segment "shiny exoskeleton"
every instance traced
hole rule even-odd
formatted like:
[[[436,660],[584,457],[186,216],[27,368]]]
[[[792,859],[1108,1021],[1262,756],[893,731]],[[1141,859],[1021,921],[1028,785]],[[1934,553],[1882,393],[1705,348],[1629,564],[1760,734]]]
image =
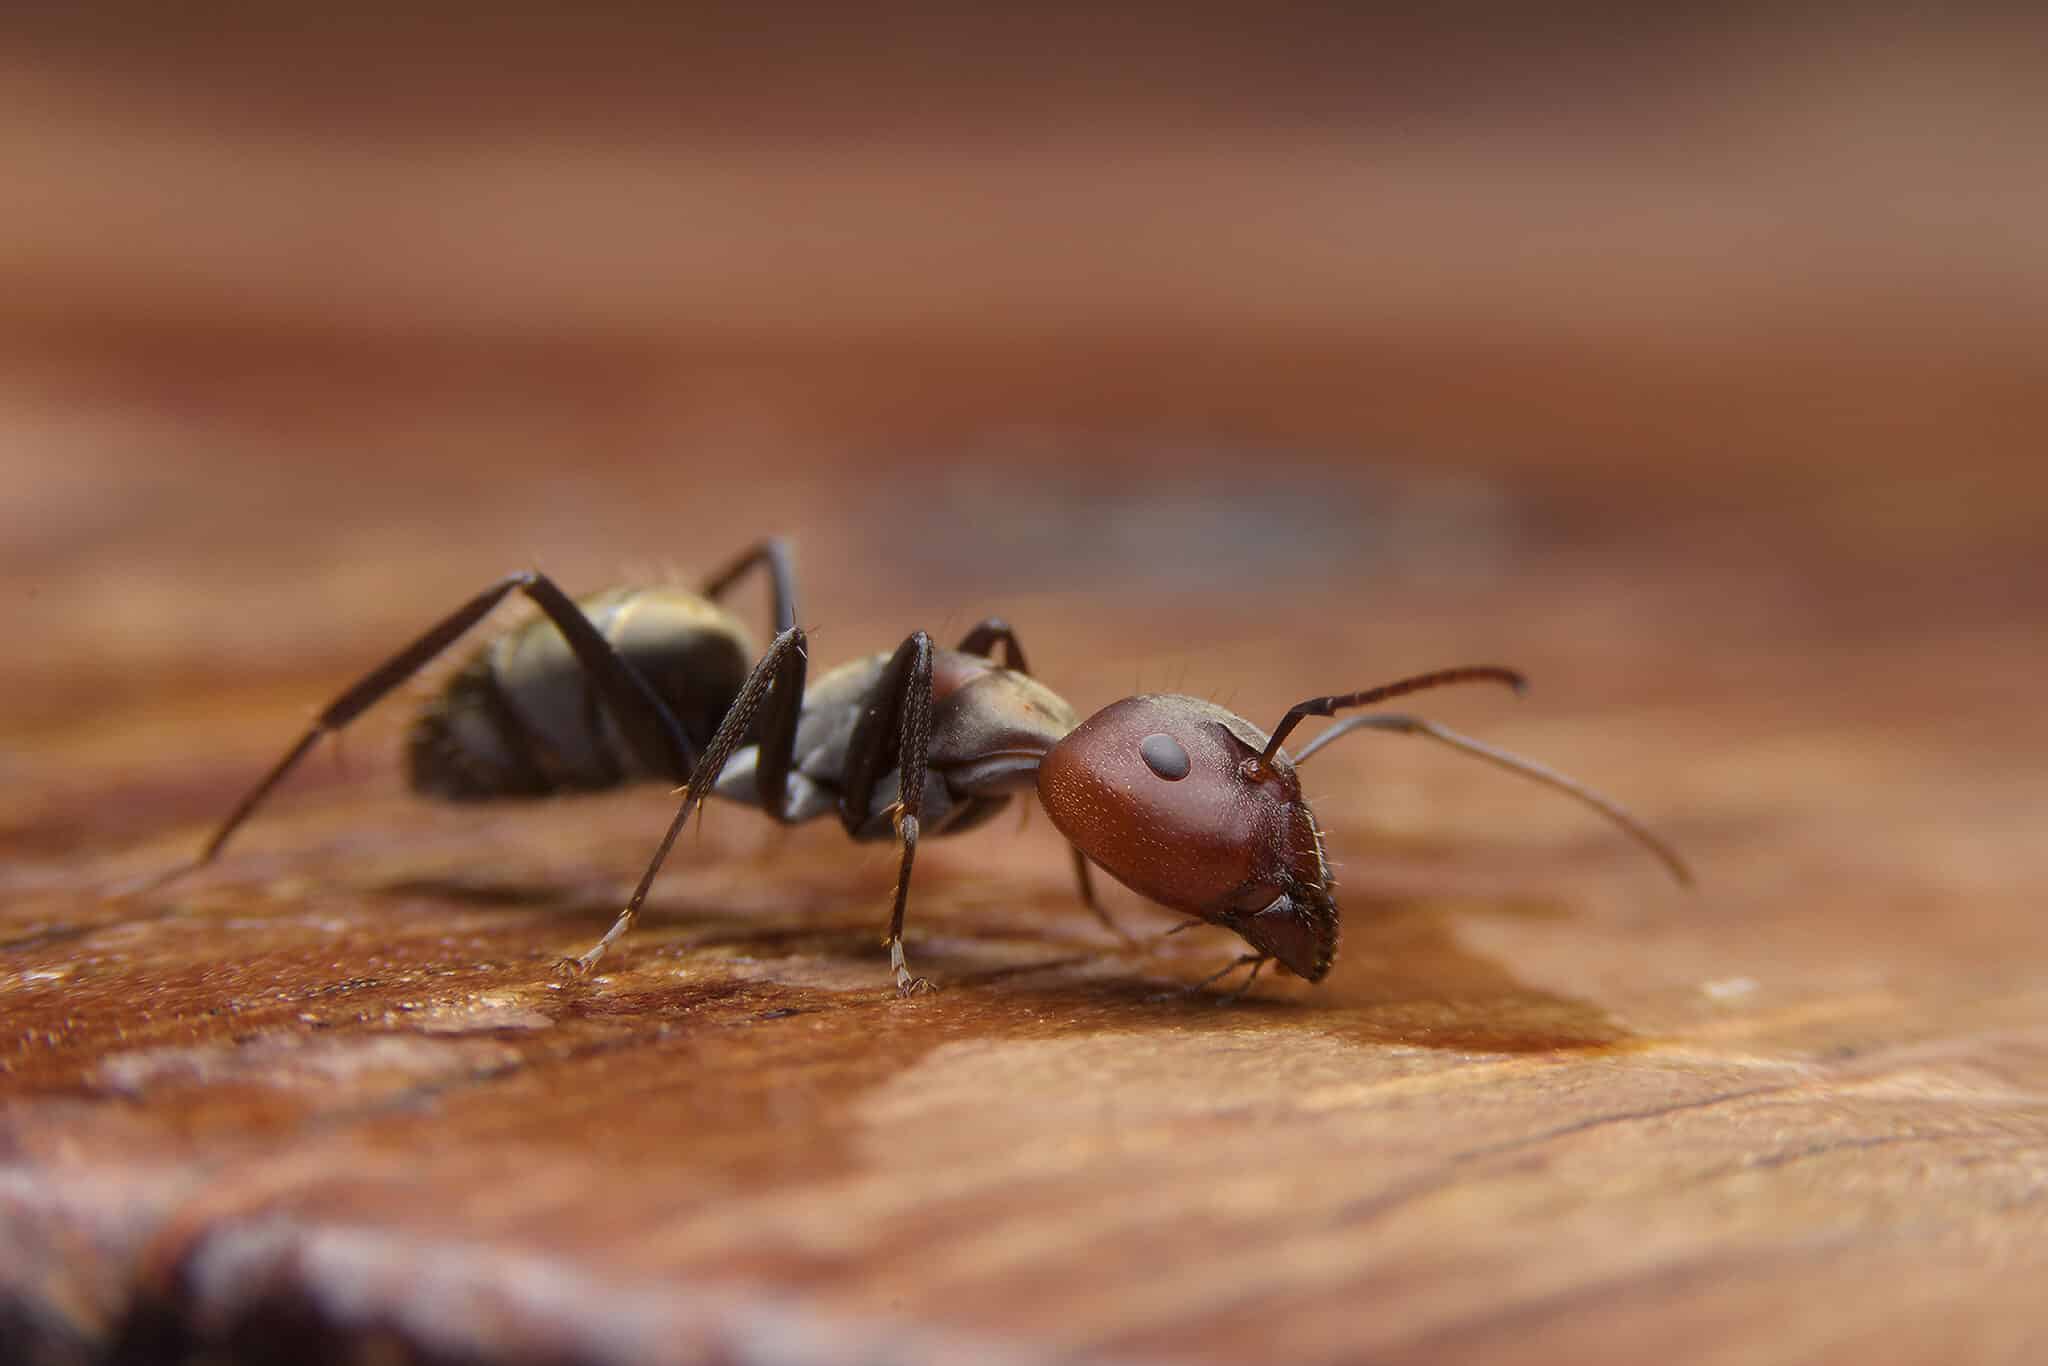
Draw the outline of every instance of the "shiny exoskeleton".
[[[1318,982],[1334,962],[1339,930],[1323,836],[1303,795],[1292,763],[1282,753],[1261,761],[1266,738],[1244,719],[1213,703],[1187,696],[1138,696],[1110,705],[1057,744],[1040,764],[1038,791],[1056,826],[1117,880],[1164,905],[1230,929],[1304,978]]]
[[[532,798],[561,792],[599,790],[646,778],[681,783],[693,772],[745,682],[757,650],[747,629],[715,601],[752,569],[769,574],[778,646],[796,639],[793,572],[787,547],[773,538],[752,548],[692,593],[679,588],[621,588],[574,600],[537,570],[511,574],[483,590],[335,698],[277,764],[238,803],[197,858],[172,876],[210,862],[292,768],[327,734],[339,731],[418,672],[516,591],[534,602],[542,615],[482,646],[421,709],[407,737],[406,766],[410,786],[425,795],[459,801]]]
[[[1367,728],[1424,736],[1561,790],[1607,816],[1648,847],[1682,883],[1690,876],[1676,854],[1610,800],[1542,766],[1412,716],[1375,713],[1341,722],[1292,758],[1280,746],[1299,721],[1447,684],[1489,680],[1522,689],[1520,674],[1490,666],[1443,670],[1355,693],[1312,698],[1292,708],[1270,735],[1214,703],[1186,696],[1139,696],[1116,702],[1077,726],[1070,706],[1024,674],[1021,651],[1010,627],[991,619],[952,651],[936,650],[925,632],[915,632],[892,654],[871,656],[833,671],[804,693],[801,631],[777,641],[755,667],[693,776],[675,817],[631,900],[605,937],[574,965],[585,971],[632,925],[674,840],[702,799],[714,793],[756,803],[780,821],[795,822],[835,813],[854,839],[896,838],[902,852],[886,944],[900,992],[930,986],[909,973],[901,942],[909,885],[920,834],[966,830],[986,820],[1018,792],[1032,790],[1074,848],[1084,899],[1101,916],[1086,875],[1089,861],[1159,904],[1236,932],[1254,949],[1230,967],[1274,961],[1313,983],[1327,975],[1336,957],[1339,917],[1322,833],[1302,794],[1295,766],[1344,733]],[[986,652],[1000,640],[1006,652],[1001,666]]]
[[[1321,981],[1335,962],[1340,918],[1322,833],[1302,792],[1295,766],[1346,733],[1368,729],[1423,736],[1550,786],[1599,811],[1647,847],[1682,884],[1692,880],[1683,860],[1621,807],[1564,775],[1416,716],[1377,713],[1341,721],[1291,758],[1280,746],[1300,721],[1448,684],[1491,680],[1523,691],[1524,679],[1511,669],[1479,666],[1431,672],[1356,693],[1312,698],[1292,707],[1270,735],[1216,704],[1188,696],[1138,696],[1105,707],[1050,749],[1039,766],[1039,794],[1054,823],[1076,848],[1127,886],[1156,902],[1238,933],[1254,950],[1225,969],[1251,964],[1251,980],[1269,959],[1311,982]]]

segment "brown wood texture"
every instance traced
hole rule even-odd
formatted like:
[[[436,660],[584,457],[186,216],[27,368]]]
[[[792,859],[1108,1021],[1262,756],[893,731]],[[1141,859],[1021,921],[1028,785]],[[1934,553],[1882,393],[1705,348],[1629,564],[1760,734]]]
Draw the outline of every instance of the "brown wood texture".
[[[52,37],[11,68],[9,140],[45,190],[6,227],[3,559],[10,621],[0,691],[0,1341],[13,1361],[2037,1361],[2048,1355],[2048,1003],[2044,930],[2048,638],[2040,240],[1888,216],[1890,151],[1821,156],[1845,114],[1926,126],[1825,83],[1833,65],[1740,68],[1788,95],[1766,150],[1645,90],[1736,203],[1780,209],[1787,236],[1710,250],[1627,140],[1519,142],[1475,169],[1448,134],[1411,165],[1315,129],[1182,144],[1134,188],[1085,142],[1031,141],[1014,200],[959,143],[914,142],[858,175],[801,141],[669,134],[625,95],[601,123],[532,143],[487,84],[460,118],[425,99],[432,67],[393,77],[395,113],[424,127],[418,160],[375,157],[372,116],[208,67],[180,85]],[[1554,764],[1629,802],[1699,870],[1688,894],[1610,828],[1534,787],[1398,737],[1353,736],[1304,770],[1341,877],[1344,941],[1325,985],[1268,979],[1235,1005],[1181,991],[1239,948],[1212,930],[1123,951],[1082,910],[1044,813],[925,845],[912,895],[910,954],[941,991],[899,1001],[879,941],[894,860],[824,824],[785,832],[725,805],[682,842],[639,930],[583,985],[550,974],[609,923],[672,809],[658,787],[515,807],[437,807],[404,794],[392,750],[421,683],[314,758],[215,868],[157,892],[133,885],[185,856],[322,702],[442,610],[505,570],[537,561],[573,590],[700,572],[771,530],[795,538],[817,665],[1001,613],[1019,626],[1036,672],[1085,713],[1138,689],[1211,695],[1266,725],[1298,699],[1448,663],[1512,662],[1535,680],[1526,700],[1449,693],[1415,709]],[[1533,164],[1571,187],[1546,212],[1593,235],[1555,259],[1499,256],[1495,199]],[[1989,140],[1912,194],[2045,216],[2000,196],[2035,173],[2022,144]],[[814,239],[787,235],[788,213],[856,186],[865,197]],[[2002,97],[1995,36],[1938,50]],[[1105,138],[1143,147],[1158,129],[1096,89]],[[1329,192],[1330,156],[1379,165],[1378,199]],[[1616,261],[1598,235],[1626,220],[1665,251]],[[1152,209],[1216,234],[1163,256]],[[1146,933],[1176,922],[1112,887],[1117,918]],[[1291,256],[1381,226],[1380,253]],[[171,165],[192,202],[140,172]],[[548,218],[573,190],[592,220]]]

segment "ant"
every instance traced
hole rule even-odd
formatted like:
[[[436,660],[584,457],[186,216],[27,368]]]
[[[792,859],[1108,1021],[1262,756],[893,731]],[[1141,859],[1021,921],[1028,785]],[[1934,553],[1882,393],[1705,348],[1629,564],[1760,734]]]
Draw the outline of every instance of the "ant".
[[[1077,726],[1074,709],[1027,674],[1017,634],[999,619],[989,619],[952,650],[936,649],[926,631],[914,631],[894,652],[868,656],[830,670],[806,693],[801,630],[780,636],[756,665],[692,775],[673,820],[629,902],[600,941],[566,968],[586,973],[634,923],[658,872],[693,811],[711,794],[759,805],[777,821],[790,825],[835,812],[856,841],[895,839],[901,857],[885,942],[899,993],[907,996],[932,985],[907,969],[902,938],[909,884],[920,837],[968,830],[992,818],[1016,793],[1033,791],[1071,847],[1083,901],[1111,930],[1127,940],[1096,900],[1088,871],[1092,861],[1134,891],[1174,910],[1235,932],[1253,948],[1199,987],[1250,964],[1242,995],[1269,959],[1313,983],[1325,978],[1335,960],[1339,919],[1321,830],[1301,792],[1296,766],[1342,735],[1364,728],[1422,736],[1563,791],[1607,817],[1648,848],[1682,884],[1692,879],[1678,855],[1615,803],[1553,770],[1411,715],[1373,714],[1342,721],[1291,758],[1280,745],[1301,721],[1445,685],[1484,681],[1525,689],[1521,674],[1494,665],[1440,670],[1353,693],[1310,698],[1290,709],[1270,735],[1214,703],[1188,696],[1144,695],[1117,701]]]
[[[916,630],[895,649],[839,665],[807,689],[807,634],[795,624],[793,575],[786,545],[769,539],[711,577],[701,591],[623,588],[574,601],[537,571],[516,573],[487,588],[338,696],[231,812],[199,857],[159,882],[209,863],[304,754],[401,685],[516,590],[534,600],[543,616],[481,648],[416,717],[406,745],[408,781],[415,790],[449,800],[524,798],[658,777],[683,784],[682,802],[626,907],[596,945],[563,967],[586,974],[635,921],[657,874],[693,811],[711,794],[755,805],[784,825],[836,814],[853,840],[897,842],[900,861],[886,940],[896,987],[905,996],[932,986],[909,972],[901,938],[919,838],[963,832],[994,818],[1016,794],[1033,791],[1069,843],[1083,902],[1123,939],[1093,893],[1091,861],[1148,899],[1238,934],[1254,949],[1200,985],[1251,964],[1243,993],[1269,959],[1313,983],[1327,975],[1337,951],[1338,915],[1321,831],[1301,793],[1295,766],[1343,734],[1367,728],[1424,736],[1549,785],[1596,809],[1642,843],[1683,883],[1691,878],[1679,857],[1618,805],[1554,771],[1411,715],[1370,715],[1342,721],[1290,759],[1280,746],[1300,721],[1447,684],[1492,680],[1522,690],[1521,675],[1493,665],[1437,671],[1355,693],[1314,698],[1292,707],[1269,737],[1222,706],[1187,696],[1126,697],[1080,723],[1072,706],[1029,675],[1018,635],[1000,618],[985,619],[949,651]],[[749,670],[749,634],[715,599],[757,565],[770,573],[777,635]]]

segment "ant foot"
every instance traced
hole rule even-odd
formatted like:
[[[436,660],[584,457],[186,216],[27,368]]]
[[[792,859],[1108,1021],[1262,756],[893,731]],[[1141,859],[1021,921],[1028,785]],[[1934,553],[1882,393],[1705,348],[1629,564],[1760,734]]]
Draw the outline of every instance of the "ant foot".
[[[604,955],[606,944],[600,943],[582,955],[557,959],[554,965],[555,976],[566,981],[576,981],[587,977]]]
[[[629,905],[598,942],[578,958],[558,960],[557,973],[572,979],[588,975],[603,957],[612,943],[628,931],[633,925],[637,906]]]
[[[892,939],[889,944],[891,952],[891,964],[899,996],[906,998],[922,993],[935,993],[937,989],[929,979],[912,975],[908,969],[901,941]]]

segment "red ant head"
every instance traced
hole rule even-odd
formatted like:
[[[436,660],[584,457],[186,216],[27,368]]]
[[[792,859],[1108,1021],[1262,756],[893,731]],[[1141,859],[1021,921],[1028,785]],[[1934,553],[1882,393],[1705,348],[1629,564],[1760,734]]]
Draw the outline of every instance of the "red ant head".
[[[1038,764],[1038,794],[1055,825],[1087,857],[1130,888],[1162,904],[1233,930],[1257,949],[1313,983],[1327,975],[1337,950],[1338,922],[1321,837],[1289,759],[1282,751],[1262,759],[1267,737],[1242,718],[1205,700],[1185,696],[1149,695],[1129,698],[1106,707],[1061,739]]]

